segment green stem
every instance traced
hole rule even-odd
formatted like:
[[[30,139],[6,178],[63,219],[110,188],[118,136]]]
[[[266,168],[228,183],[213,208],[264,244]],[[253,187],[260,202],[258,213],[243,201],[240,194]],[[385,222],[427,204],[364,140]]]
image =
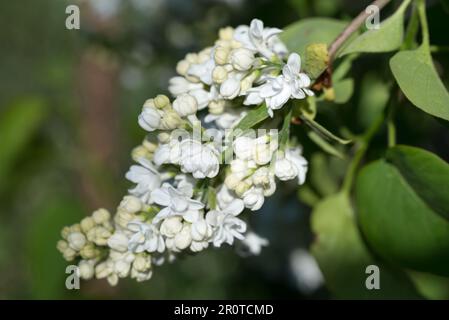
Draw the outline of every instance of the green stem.
[[[392,119],[388,119],[387,127],[388,129],[388,147],[392,147],[396,145],[396,128],[394,123]]]
[[[394,103],[393,99],[390,99],[388,106],[387,124],[388,138],[388,147],[392,147],[396,145],[396,127],[394,121],[394,117],[396,112],[396,108],[397,104],[395,103]],[[391,90],[394,92],[396,91],[396,86]]]
[[[426,16],[426,13],[425,0],[419,0],[417,7],[419,15],[419,17],[421,25],[422,39],[423,41],[422,46],[430,50],[430,44],[429,33],[428,24]]]
[[[411,16],[410,20],[408,24],[406,33],[405,35],[403,44],[401,49],[404,50],[408,50],[412,49],[415,43],[416,34],[417,34],[419,27],[419,17],[416,2],[413,3],[413,4]]]

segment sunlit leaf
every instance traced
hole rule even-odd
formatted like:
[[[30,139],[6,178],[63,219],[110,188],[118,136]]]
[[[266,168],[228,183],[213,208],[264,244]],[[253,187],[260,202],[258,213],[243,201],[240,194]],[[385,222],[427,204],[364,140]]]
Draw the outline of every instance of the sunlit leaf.
[[[378,29],[372,29],[365,32],[356,38],[343,49],[340,55],[341,56],[352,53],[365,52],[371,53],[386,52],[392,51],[397,49],[402,45],[404,30],[403,23],[405,10],[411,1],[409,0],[403,2],[397,11],[390,17],[380,24]]]
[[[438,75],[432,62],[430,54],[424,45],[416,50],[399,52],[390,59],[390,67],[397,82],[402,91],[405,95],[415,106],[432,115],[449,121],[449,94]]]

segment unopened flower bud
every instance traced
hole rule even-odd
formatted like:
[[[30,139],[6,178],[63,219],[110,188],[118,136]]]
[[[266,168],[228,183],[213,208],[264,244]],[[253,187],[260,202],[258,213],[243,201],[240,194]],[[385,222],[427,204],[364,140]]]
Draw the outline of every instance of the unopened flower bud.
[[[69,234],[67,238],[68,243],[71,248],[76,251],[78,251],[82,249],[82,248],[86,243],[86,239],[85,235],[80,232],[74,232],[70,234]]]
[[[159,95],[154,98],[154,104],[156,108],[161,109],[162,109],[170,104],[170,101],[168,97],[164,95]]]
[[[128,248],[128,240],[127,236],[123,233],[119,232],[115,232],[107,241],[108,246],[112,249],[121,252],[126,252]]]
[[[100,209],[99,209],[94,212],[93,211],[92,217],[96,224],[102,224],[110,219],[110,214],[108,210],[102,208]]]
[[[183,60],[179,61],[176,67],[176,69],[177,73],[183,76],[185,76],[186,75],[188,70],[190,66],[190,63],[186,60]]]
[[[80,223],[81,229],[84,233],[86,233],[95,226],[95,222],[92,217],[89,216],[82,219]]]
[[[152,153],[157,149],[158,145],[155,143],[151,142],[146,139],[144,141],[143,139],[142,146],[150,152],[152,152]]]
[[[223,100],[214,100],[209,103],[208,108],[209,113],[214,114],[222,114],[224,110],[225,106],[225,101]]]
[[[77,252],[71,248],[69,247],[63,252],[63,256],[65,260],[69,261],[73,261],[75,258],[77,254]]]
[[[226,176],[225,180],[225,184],[229,189],[234,190],[240,182],[241,181],[237,176],[233,174],[230,174]]]
[[[94,266],[95,265],[94,261],[88,260],[81,260],[78,265],[79,275],[81,279],[87,280],[91,279],[94,275],[95,271]]]
[[[179,250],[183,250],[190,246],[192,240],[190,226],[191,225],[185,224],[181,231],[175,236],[174,241],[175,241],[175,245]]]
[[[157,137],[159,142],[163,144],[169,142],[171,137],[169,133],[165,132],[162,132],[157,135]]]
[[[230,41],[233,39],[234,33],[234,29],[231,27],[224,27],[226,28],[221,28],[219,31],[219,39],[221,40]]]
[[[232,65],[236,70],[241,71],[245,71],[250,69],[251,68],[254,61],[254,56],[253,52],[247,49],[243,48],[238,48],[240,49],[234,49],[231,53],[230,57],[230,61]]]
[[[151,260],[149,257],[141,255],[137,255],[133,263],[133,267],[136,271],[143,272],[144,272],[151,268]]]
[[[214,59],[217,65],[223,65],[227,63],[228,62],[229,50],[228,48],[222,47],[217,47],[215,50],[214,55]]]
[[[68,243],[64,240],[59,240],[57,243],[57,248],[62,254],[68,247]]]
[[[189,53],[185,56],[185,60],[189,62],[191,64],[197,64],[198,62],[198,55],[195,53]]]
[[[248,183],[241,181],[243,182],[238,183],[238,184],[235,189],[235,193],[240,197],[251,187]]]
[[[243,44],[240,42],[233,39],[231,42],[231,48],[233,49],[237,49],[243,47]]]
[[[203,219],[193,223],[191,226],[191,235],[193,240],[196,241],[202,241],[211,235],[212,231],[210,226],[207,223],[205,219]]]
[[[192,96],[188,94],[183,94],[179,96],[178,96],[174,102],[173,103],[173,109],[182,117],[188,116],[196,113],[198,109],[198,104],[196,99]]]
[[[161,234],[166,236],[169,237],[173,237],[181,231],[183,227],[183,225],[181,217],[169,217],[171,218],[166,218],[162,223],[160,229]]]
[[[91,259],[96,257],[98,253],[98,251],[93,243],[88,243],[81,249],[80,253],[81,257],[85,259]]]
[[[148,99],[145,103],[141,113],[138,118],[138,122],[141,127],[145,130],[150,132],[155,130],[159,128],[161,120],[161,111],[156,109],[153,99]]]
[[[161,127],[166,130],[172,130],[178,127],[179,127],[182,122],[181,118],[179,116],[177,112],[169,110],[171,111],[167,111],[164,115],[161,122]]]
[[[229,78],[223,82],[220,87],[220,94],[226,99],[232,100],[233,99],[239,94],[240,90],[240,81],[234,78]]]
[[[136,197],[131,195],[126,195],[120,203],[119,208],[130,213],[136,213],[142,210],[142,203],[139,198]]]
[[[227,77],[228,73],[224,67],[222,66],[216,66],[213,70],[212,74],[212,78],[214,82],[219,84],[225,81]]]
[[[264,165],[270,162],[272,158],[272,153],[268,144],[256,144],[255,149],[254,161],[259,165]]]

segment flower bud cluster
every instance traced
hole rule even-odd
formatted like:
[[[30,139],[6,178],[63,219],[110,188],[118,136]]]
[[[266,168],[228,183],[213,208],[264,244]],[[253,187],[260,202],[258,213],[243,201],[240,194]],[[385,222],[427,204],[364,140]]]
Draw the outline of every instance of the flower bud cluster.
[[[304,183],[308,163],[301,155],[301,147],[279,146],[276,134],[272,132],[255,137],[245,135],[237,137],[230,147],[236,156],[228,163],[222,163],[227,148],[211,141],[205,141],[194,136],[196,132],[204,133],[212,129],[223,138],[227,130],[235,127],[250,110],[248,105],[265,103],[268,112],[271,116],[291,99],[302,99],[314,93],[308,89],[310,82],[306,74],[300,72],[300,60],[297,54],[290,54],[277,36],[282,30],[274,28],[265,28],[260,20],[254,19],[249,26],[229,27],[221,29],[216,44],[197,53],[189,53],[176,66],[177,76],[168,81],[173,100],[162,94],[145,101],[137,122],[148,134],[144,141],[131,152],[135,162],[125,176],[133,185],[120,203],[113,217],[104,209],[98,210],[78,224],[63,229],[58,248],[67,261],[77,261],[82,279],[103,278],[115,286],[119,279],[129,277],[142,281],[151,279],[153,266],[172,260],[183,253],[196,253],[211,247],[219,247],[225,244],[246,248],[245,253],[259,254],[268,241],[254,234],[243,217],[245,208],[253,211],[260,210],[266,198],[276,191],[276,178],[282,181],[298,179],[299,184]],[[177,135],[179,129],[189,132],[189,136]]]

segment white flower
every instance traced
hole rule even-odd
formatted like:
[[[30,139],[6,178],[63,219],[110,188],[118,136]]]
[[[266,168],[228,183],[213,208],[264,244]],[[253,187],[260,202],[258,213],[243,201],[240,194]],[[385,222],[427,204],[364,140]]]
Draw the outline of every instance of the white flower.
[[[202,110],[202,109],[206,108],[211,100],[215,99],[216,95],[217,95],[216,90],[214,86],[212,86],[209,92],[203,89],[198,89],[187,92],[197,100],[198,108],[198,110]]]
[[[168,143],[160,144],[153,155],[153,159],[154,163],[158,166],[169,163],[174,164],[179,164],[181,154],[180,147],[180,142],[176,139],[171,139]]]
[[[130,272],[131,266],[132,261],[128,261],[125,259],[121,259],[114,262],[114,273],[120,278],[124,278],[128,276]]]
[[[193,83],[182,77],[176,76],[178,77],[174,77],[169,80],[169,90],[172,95],[176,96],[196,90],[201,89],[203,89],[203,85],[200,83]]]
[[[215,247],[220,247],[224,243],[233,244],[235,238],[242,240],[245,237],[241,234],[246,231],[246,223],[238,218],[236,216],[243,211],[244,207],[242,200],[236,199],[228,205],[228,206],[221,210],[212,210],[207,213],[206,218],[207,223],[214,227],[213,239],[212,241]]]
[[[244,48],[237,48],[239,49],[234,49],[231,53],[230,58],[230,62],[235,69],[239,71],[245,71],[249,70],[252,66],[254,62],[254,54],[251,50]]]
[[[211,227],[204,218],[202,218],[192,223],[191,228],[191,235],[193,240],[196,241],[200,242],[205,240],[211,237],[212,233],[212,229]]]
[[[250,24],[250,26],[241,26],[237,27],[234,33],[234,39],[242,43],[244,46],[246,48],[253,51],[258,52],[266,58],[269,59],[274,55],[273,48],[270,47],[274,44],[269,39],[283,31],[281,29],[273,28],[264,28],[263,22],[257,19],[253,19]]]
[[[212,57],[204,62],[199,64],[195,64],[191,65],[187,72],[187,75],[196,77],[197,78],[202,82],[208,85],[212,85],[212,70],[214,69],[215,65],[214,57],[212,54]]]
[[[155,107],[152,99],[146,101],[144,105],[141,113],[138,117],[138,122],[141,127],[145,130],[151,132],[155,130],[160,129],[163,112]]]
[[[248,90],[249,93],[244,103],[245,105],[256,104],[260,104],[264,99],[266,103],[269,115],[273,118],[273,111],[281,108],[291,97],[295,99],[304,99],[307,95],[312,96],[313,92],[307,88],[310,86],[310,78],[305,74],[300,72],[300,67],[301,63],[299,55],[293,52],[289,57],[287,64],[283,67],[282,74],[274,78],[267,78],[266,83],[258,87]]]
[[[180,148],[181,152],[180,163],[181,171],[185,173],[192,173],[193,177],[197,179],[212,178],[218,174],[219,168],[219,154],[212,144],[202,144],[199,141],[191,139],[187,139],[183,141],[182,140]]]
[[[185,196],[192,197],[195,186],[197,182],[197,180],[190,175],[186,174],[180,174],[176,175],[174,179],[175,179],[176,188],[182,192]]]
[[[246,191],[243,195],[243,199],[245,207],[253,211],[259,210],[262,206],[264,202],[265,199],[264,194],[264,189],[260,187],[251,187],[250,189]]]
[[[209,243],[206,241],[192,241],[190,246],[190,250],[193,252],[199,252],[205,249],[209,246]]]
[[[286,181],[294,179],[297,175],[298,174],[296,166],[289,160],[284,157],[280,157],[282,158],[277,159],[275,165],[275,175],[282,181]]]
[[[227,207],[232,201],[236,199],[236,195],[228,188],[227,188],[225,184],[222,184],[217,193],[216,197],[218,206],[221,208]]]
[[[239,95],[241,86],[239,77],[233,76],[234,77],[229,77],[221,84],[220,89],[220,95],[224,98],[229,100],[233,99]]]
[[[139,198],[136,197],[131,195],[126,195],[122,200],[119,205],[120,209],[129,213],[135,213],[139,212],[142,208],[142,203]]]
[[[196,99],[192,96],[188,94],[182,94],[177,97],[173,103],[173,109],[182,117],[188,116],[196,113],[198,109],[198,104]]]
[[[260,236],[255,233],[251,231],[249,231],[246,235],[245,233],[245,238],[239,242],[239,248],[238,252],[243,256],[255,255],[259,255],[262,251],[262,247],[268,246],[269,242],[268,239],[260,237]]]
[[[308,168],[308,163],[306,159],[301,155],[301,150],[300,146],[295,148],[291,148],[286,150],[285,154],[285,158],[293,163],[293,164],[296,168],[297,172],[298,182],[299,185],[303,184],[305,181]]]
[[[140,165],[135,165],[131,166],[130,170],[126,174],[126,178],[132,182],[137,184],[134,188],[129,190],[129,193],[141,199],[145,203],[151,203],[151,192],[155,189],[159,187],[161,183],[161,179],[159,173],[150,161],[141,157],[139,160]]]
[[[183,250],[190,246],[190,245],[192,241],[190,226],[189,224],[184,224],[183,228],[182,229],[174,238],[174,244],[178,250]]]
[[[182,218],[178,216],[175,216],[171,217],[165,218],[161,225],[160,230],[161,234],[167,237],[173,238],[171,237],[173,237],[182,230],[183,225],[182,220]]]
[[[215,122],[215,123],[218,128],[223,130],[232,128],[239,123],[239,121],[247,114],[245,111],[232,109],[228,112],[225,112],[221,114],[210,114],[210,113],[204,118],[204,122],[207,123]]]
[[[255,139],[248,137],[243,136],[241,137],[237,137],[234,142],[233,149],[234,147],[234,152],[237,158],[241,160],[250,160],[253,158],[254,152],[255,142],[256,144]]]
[[[159,232],[154,225],[146,223],[139,221],[133,221],[128,224],[128,228],[133,234],[130,238],[128,244],[128,249],[133,252],[138,253],[145,251],[152,252],[163,252],[165,249],[165,245],[164,240],[162,236]]]
[[[108,239],[108,245],[110,248],[119,252],[126,252],[128,248],[128,238],[123,232],[117,231]]]
[[[158,223],[161,219],[163,219],[174,216],[179,216],[183,217],[187,221],[192,222],[197,220],[200,214],[200,210],[204,208],[204,204],[199,201],[191,199],[191,198],[169,184],[165,183],[162,187],[153,191],[152,195],[154,202],[164,207],[154,218],[153,221],[154,224]]]

